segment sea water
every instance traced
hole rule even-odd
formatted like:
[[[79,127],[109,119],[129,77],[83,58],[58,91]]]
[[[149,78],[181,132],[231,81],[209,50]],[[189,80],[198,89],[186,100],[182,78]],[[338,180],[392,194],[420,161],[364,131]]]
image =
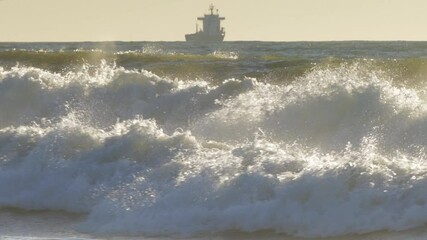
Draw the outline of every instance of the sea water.
[[[257,42],[227,42],[217,46],[196,46],[180,42],[100,42],[96,43],[0,43],[0,239],[168,239],[172,238],[219,239],[251,239],[266,238],[289,239],[319,238],[338,239],[427,239],[427,205],[427,42],[305,42],[283,43]]]

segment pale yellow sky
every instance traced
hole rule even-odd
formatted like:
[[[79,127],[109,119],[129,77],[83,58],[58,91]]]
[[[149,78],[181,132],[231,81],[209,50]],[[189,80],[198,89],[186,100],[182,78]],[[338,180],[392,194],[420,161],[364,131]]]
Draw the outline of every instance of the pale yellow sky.
[[[196,17],[205,14],[210,3],[214,3],[226,20],[223,24],[226,30],[226,40],[301,41],[332,40],[427,40],[427,0],[422,0],[0,0],[0,41],[107,41],[112,40],[135,41],[184,41],[184,34],[195,32]]]

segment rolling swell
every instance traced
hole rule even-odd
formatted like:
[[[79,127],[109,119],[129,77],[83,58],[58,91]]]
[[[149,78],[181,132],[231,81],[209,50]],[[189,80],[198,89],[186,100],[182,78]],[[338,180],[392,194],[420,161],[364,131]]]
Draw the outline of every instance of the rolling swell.
[[[263,81],[283,81],[287,79],[293,80],[304,75],[315,66],[336,67],[344,63],[349,64],[361,62],[369,62],[369,68],[382,71],[390,76],[394,81],[415,86],[422,81],[427,73],[427,60],[423,57],[395,58],[368,58],[362,57],[350,58],[341,56],[323,57],[295,57],[276,54],[255,56],[241,54],[231,51],[219,51],[219,50],[196,54],[192,53],[182,53],[154,48],[130,51],[110,51],[99,49],[83,49],[58,51],[42,50],[14,50],[0,51],[0,63],[2,67],[10,68],[17,65],[40,68],[53,72],[62,73],[81,70],[81,65],[99,65],[102,61],[129,69],[139,69],[143,68],[156,74],[170,78],[189,79],[209,79],[211,82],[231,78],[255,77]]]
[[[101,61],[105,61],[110,64],[116,64],[131,69],[143,67],[159,74],[183,78],[215,76],[220,72],[230,73],[235,70],[235,67],[229,65],[239,58],[234,52],[224,52],[216,51],[202,55],[186,53],[163,52],[162,50],[140,51],[122,51],[114,52],[97,49],[91,50],[81,50],[66,51],[30,50],[18,50],[0,51],[0,65],[8,67],[12,67],[17,65],[30,66],[44,69],[56,72],[66,72],[72,70],[79,70],[83,64],[94,65],[98,65]]]
[[[294,75],[269,75],[273,80],[239,77],[213,82],[192,79],[182,80],[124,66],[115,58],[116,66],[107,59],[99,64],[82,64],[78,69],[55,72],[48,68],[21,65],[0,67],[0,206],[42,210],[61,210],[87,214],[87,219],[76,227],[83,232],[105,234],[190,236],[231,231],[250,232],[268,230],[304,237],[323,237],[386,230],[401,230],[422,226],[427,220],[427,204],[425,153],[427,128],[425,86],[422,82],[424,59],[384,60],[344,59],[329,58],[311,62],[273,58],[274,64],[268,68],[284,70],[302,66],[303,70]],[[240,59],[220,60],[202,57],[204,61],[244,61]]]

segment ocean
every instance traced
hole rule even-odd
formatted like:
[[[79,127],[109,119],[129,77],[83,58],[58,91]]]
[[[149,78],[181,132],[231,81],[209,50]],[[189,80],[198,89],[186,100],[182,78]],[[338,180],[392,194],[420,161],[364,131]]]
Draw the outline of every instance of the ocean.
[[[76,43],[0,43],[0,239],[10,240],[25,239],[77,240],[88,239],[310,239],[346,240],[375,239],[427,239],[427,42],[349,42],[228,42],[215,46],[196,46],[181,42],[98,42]]]

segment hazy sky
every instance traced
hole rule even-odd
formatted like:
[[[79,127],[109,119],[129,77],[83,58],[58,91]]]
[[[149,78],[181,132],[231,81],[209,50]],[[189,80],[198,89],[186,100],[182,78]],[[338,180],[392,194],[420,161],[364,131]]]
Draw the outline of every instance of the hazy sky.
[[[136,41],[184,41],[184,34],[195,32],[196,17],[207,13],[209,4],[213,2],[225,18],[226,40],[304,41],[323,40],[427,40],[427,0],[422,0],[0,0],[0,41],[98,41],[113,40]]]

